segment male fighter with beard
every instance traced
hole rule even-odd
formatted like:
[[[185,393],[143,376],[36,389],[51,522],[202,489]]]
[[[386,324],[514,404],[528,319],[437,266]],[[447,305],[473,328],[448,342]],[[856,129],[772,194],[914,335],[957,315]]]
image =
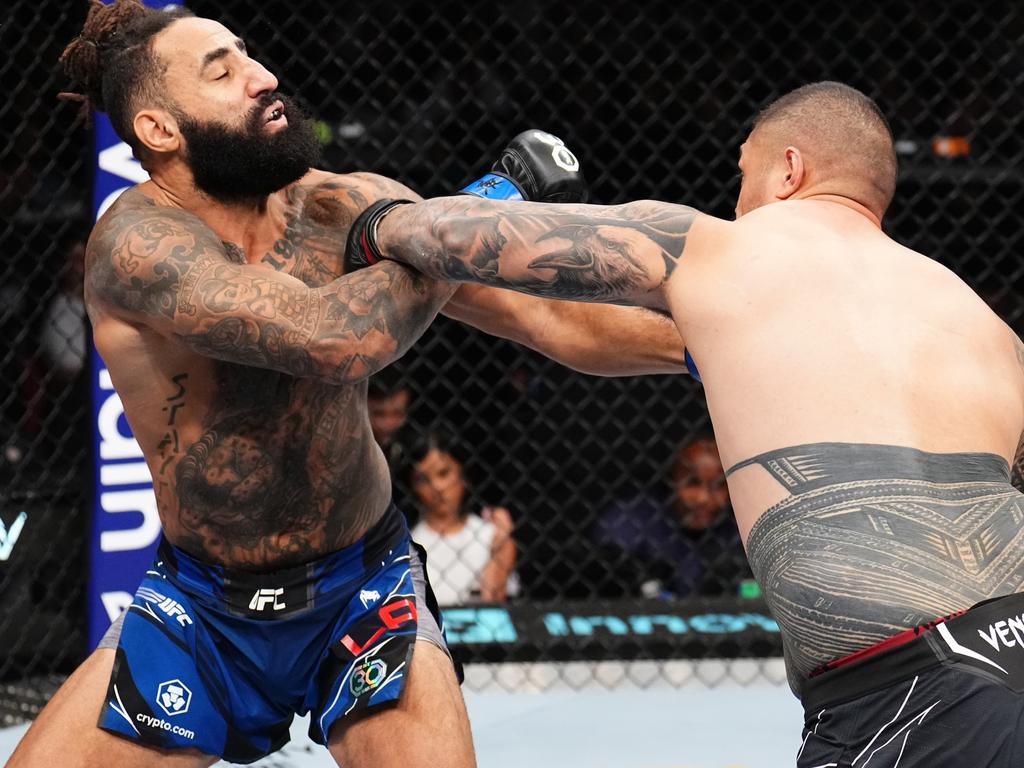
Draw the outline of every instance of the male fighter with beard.
[[[135,0],[110,5],[94,2],[82,33],[61,59],[92,105],[105,110],[152,177],[121,196],[97,224],[88,243],[86,297],[95,337],[151,471],[165,535],[158,556],[125,616],[48,704],[13,756],[10,766],[147,765],[207,766],[218,757],[249,763],[284,744],[294,712],[311,712],[311,735],[347,767],[471,766],[474,761],[465,707],[402,515],[391,505],[388,469],[371,433],[366,406],[366,378],[407,351],[453,292],[394,262],[341,277],[343,245],[353,218],[373,200],[412,193],[397,182],[369,174],[336,175],[310,169],[317,145],[309,124],[276,89],[277,82],[224,26],[186,13],[148,10]],[[564,314],[550,302],[510,303],[493,291],[467,294],[456,313],[590,370],[674,370],[682,359],[676,331],[658,318],[623,309],[620,314]],[[523,190],[542,200],[580,191],[581,178],[568,162],[558,169],[550,136],[531,134],[504,156]],[[608,325],[607,333],[662,334],[662,351],[595,366],[591,348],[551,336],[556,324]]]
[[[878,107],[860,92],[838,83],[816,83],[784,96],[761,112],[740,153],[742,183],[734,221],[722,221],[681,205],[645,200],[612,207],[502,203],[449,197],[412,205],[381,201],[354,222],[350,261],[396,258],[436,277],[514,288],[541,296],[644,305],[670,311],[703,378],[732,501],[749,559],[782,632],[790,681],[808,714],[799,766],[994,767],[1024,763],[1024,496],[1010,484],[1010,466],[1024,461],[1024,344],[956,274],[886,237],[880,223],[895,191],[896,163],[892,135]]]

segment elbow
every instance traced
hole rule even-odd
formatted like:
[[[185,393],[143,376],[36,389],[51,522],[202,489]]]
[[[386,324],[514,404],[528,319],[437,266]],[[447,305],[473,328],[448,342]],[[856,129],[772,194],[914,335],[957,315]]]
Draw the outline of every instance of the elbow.
[[[426,253],[431,263],[437,266],[437,276],[455,280],[472,281],[477,277],[475,270],[470,268],[468,259],[478,241],[480,233],[471,220],[464,216],[445,212],[435,220],[432,226],[431,237],[423,243],[422,251]]]
[[[347,386],[356,384],[367,379],[392,362],[396,357],[394,344],[387,345],[381,341],[368,341],[364,344],[360,344],[358,349],[352,349],[348,344],[346,350],[326,349],[320,354],[314,354],[314,377],[327,383],[338,386]]]

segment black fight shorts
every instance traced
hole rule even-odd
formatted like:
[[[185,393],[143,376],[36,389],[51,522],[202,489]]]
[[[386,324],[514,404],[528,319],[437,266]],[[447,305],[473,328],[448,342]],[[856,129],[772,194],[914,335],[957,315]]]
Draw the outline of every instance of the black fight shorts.
[[[1024,768],[1024,593],[991,599],[963,612],[908,631],[822,668],[812,675],[804,689],[805,720],[803,738],[797,760],[797,768]]]

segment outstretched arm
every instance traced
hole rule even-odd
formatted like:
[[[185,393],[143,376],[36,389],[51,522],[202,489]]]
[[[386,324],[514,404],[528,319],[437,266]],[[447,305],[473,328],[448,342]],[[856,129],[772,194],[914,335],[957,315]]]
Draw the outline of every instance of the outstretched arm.
[[[674,322],[666,315],[644,308],[544,299],[512,291],[464,283],[441,312],[447,316],[491,334],[524,345],[574,370],[599,376],[624,376],[687,372],[683,356],[684,343]]]
[[[455,288],[433,283],[397,263],[383,264],[342,277],[319,288],[312,288],[292,276],[239,261],[200,219],[183,211],[143,204],[109,214],[98,223],[89,241],[87,285],[91,305],[179,341],[198,353],[221,360],[272,369],[302,377],[320,377],[340,384],[362,380],[398,358],[420,337]]]
[[[654,201],[640,201],[617,206],[567,205],[498,202],[455,197],[436,199],[392,209],[378,224],[375,241],[384,257],[407,263],[427,275],[441,279],[503,287],[543,297],[664,307],[663,287],[670,278],[685,248],[688,233],[697,213],[693,208]]]

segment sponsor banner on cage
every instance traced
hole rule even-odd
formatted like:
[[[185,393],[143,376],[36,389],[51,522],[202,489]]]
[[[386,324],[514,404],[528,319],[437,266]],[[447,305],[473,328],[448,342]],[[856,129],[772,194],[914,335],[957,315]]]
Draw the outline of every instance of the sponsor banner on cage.
[[[781,654],[781,632],[762,601],[724,598],[678,601],[638,600],[561,602],[556,604],[517,603],[506,606],[472,606],[443,608],[446,635],[450,645],[459,646],[464,662],[495,661],[495,646],[501,646],[501,661],[574,660],[613,658],[677,658],[691,656],[726,658],[742,656],[771,656]]]
[[[99,353],[94,348],[91,367],[92,412],[94,439],[95,488],[90,539],[90,575],[88,587],[89,648],[94,648],[110,624],[127,606],[153,556],[161,527],[150,475],[142,453],[125,419],[122,405]],[[130,147],[117,137],[107,116],[98,112],[95,117],[95,143],[96,161],[93,204],[94,218],[98,219],[126,189],[149,178],[133,155]],[[148,7],[163,8],[180,4],[146,0]]]

